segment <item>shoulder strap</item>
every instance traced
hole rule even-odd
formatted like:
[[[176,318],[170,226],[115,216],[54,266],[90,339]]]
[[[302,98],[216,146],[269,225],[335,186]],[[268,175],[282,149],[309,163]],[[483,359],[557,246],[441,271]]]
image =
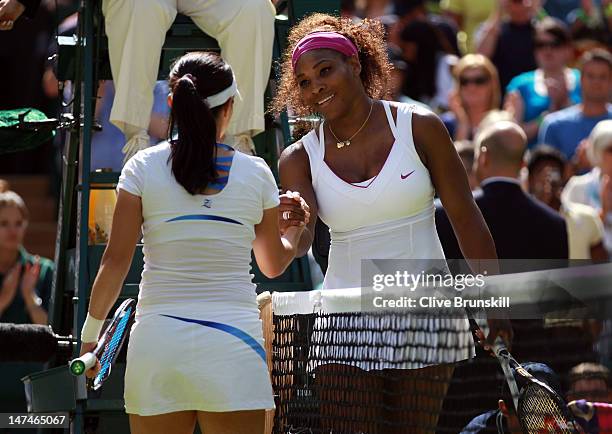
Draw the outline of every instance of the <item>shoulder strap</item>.
[[[314,129],[307,134],[300,140],[302,143],[308,155],[311,172],[312,181],[315,182],[324,157],[323,150],[325,149],[321,147],[322,130],[323,124],[321,122],[319,136],[318,138]]]
[[[413,144],[412,125],[412,120],[413,104],[408,104],[402,103],[398,105],[397,114],[397,128],[399,136],[406,144]]]
[[[395,139],[398,140],[399,138],[399,133],[391,111],[390,106],[388,101],[381,100],[382,103],[386,114],[389,126]]]

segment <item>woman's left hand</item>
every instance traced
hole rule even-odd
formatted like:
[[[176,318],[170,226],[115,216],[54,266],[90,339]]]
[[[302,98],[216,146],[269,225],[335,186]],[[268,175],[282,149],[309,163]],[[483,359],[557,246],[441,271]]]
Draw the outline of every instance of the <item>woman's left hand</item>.
[[[36,256],[33,263],[26,263],[20,285],[21,291],[23,297],[25,301],[32,299],[36,295],[35,290],[36,284],[37,284],[40,272],[40,257]]]

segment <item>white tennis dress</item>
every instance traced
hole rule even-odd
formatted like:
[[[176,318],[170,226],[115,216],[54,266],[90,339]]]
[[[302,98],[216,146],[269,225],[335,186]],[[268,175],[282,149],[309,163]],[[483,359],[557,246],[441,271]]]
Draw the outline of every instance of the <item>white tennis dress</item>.
[[[250,268],[252,243],[255,237],[254,226],[262,221],[263,210],[279,206],[278,190],[271,171],[261,158],[235,153],[226,186],[216,195],[190,195],[172,176],[169,162],[170,144],[164,143],[137,153],[123,168],[118,187],[142,198],[143,224],[144,264],[135,321],[129,340],[124,393],[126,412],[147,416],[185,410],[216,411],[231,411],[274,408],[271,384],[265,359],[262,330]]]
[[[312,181],[318,204],[318,215],[330,229],[331,239],[328,267],[322,290],[361,287],[361,259],[413,259],[414,273],[420,273],[429,262],[437,263],[445,257],[435,228],[434,213],[434,190],[428,170],[422,162],[415,148],[412,133],[412,105],[397,103],[397,122],[394,121],[389,102],[382,101],[390,128],[395,139],[386,161],[377,176],[369,180],[354,184],[346,182],[335,174],[325,162],[325,143],[323,123],[319,127],[318,137],[313,129],[301,140],[309,156]],[[472,356],[473,346],[468,320],[464,319],[448,318],[443,321],[434,320],[422,327],[430,343],[427,355],[408,365],[399,366],[393,365],[396,358],[392,353],[393,344],[389,343],[390,352],[386,360],[379,360],[378,368],[396,367],[416,368],[432,364],[456,362]],[[456,330],[452,345],[440,338],[438,330]],[[368,342],[364,340],[363,345],[386,345],[384,342]],[[457,351],[447,351],[449,345]],[[441,350],[435,350],[438,344]]]

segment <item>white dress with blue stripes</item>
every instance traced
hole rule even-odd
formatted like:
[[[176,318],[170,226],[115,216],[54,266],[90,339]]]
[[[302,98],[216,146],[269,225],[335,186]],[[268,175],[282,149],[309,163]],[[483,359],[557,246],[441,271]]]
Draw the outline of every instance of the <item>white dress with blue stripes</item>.
[[[128,349],[124,396],[127,414],[153,415],[186,410],[213,411],[232,411],[274,408],[271,385],[266,363],[261,324],[250,267],[252,243],[255,237],[254,226],[262,221],[263,210],[279,206],[278,190],[270,169],[261,158],[235,152],[225,187],[215,195],[190,195],[172,176],[169,162],[170,148],[168,142],[139,152],[123,168],[118,187],[142,198],[144,263],[135,323],[131,331]]]

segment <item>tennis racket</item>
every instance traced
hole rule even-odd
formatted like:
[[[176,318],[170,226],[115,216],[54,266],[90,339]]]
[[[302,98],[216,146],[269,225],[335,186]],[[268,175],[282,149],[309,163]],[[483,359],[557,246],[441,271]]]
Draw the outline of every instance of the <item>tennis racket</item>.
[[[575,434],[581,433],[564,401],[550,386],[534,377],[515,360],[504,345],[502,340],[498,339],[494,346],[494,352],[500,364],[509,387],[517,414],[522,430],[525,434],[546,434],[550,433]],[[519,388],[512,371],[512,367],[520,377],[519,381],[523,387]]]
[[[92,390],[98,390],[110,375],[112,366],[116,359],[129,332],[135,316],[136,302],[134,299],[126,299],[115,312],[111,321],[93,351],[85,354],[78,358],[71,361],[69,365],[70,371],[74,376],[82,375],[96,364],[96,360],[100,361],[101,369],[93,379]]]

